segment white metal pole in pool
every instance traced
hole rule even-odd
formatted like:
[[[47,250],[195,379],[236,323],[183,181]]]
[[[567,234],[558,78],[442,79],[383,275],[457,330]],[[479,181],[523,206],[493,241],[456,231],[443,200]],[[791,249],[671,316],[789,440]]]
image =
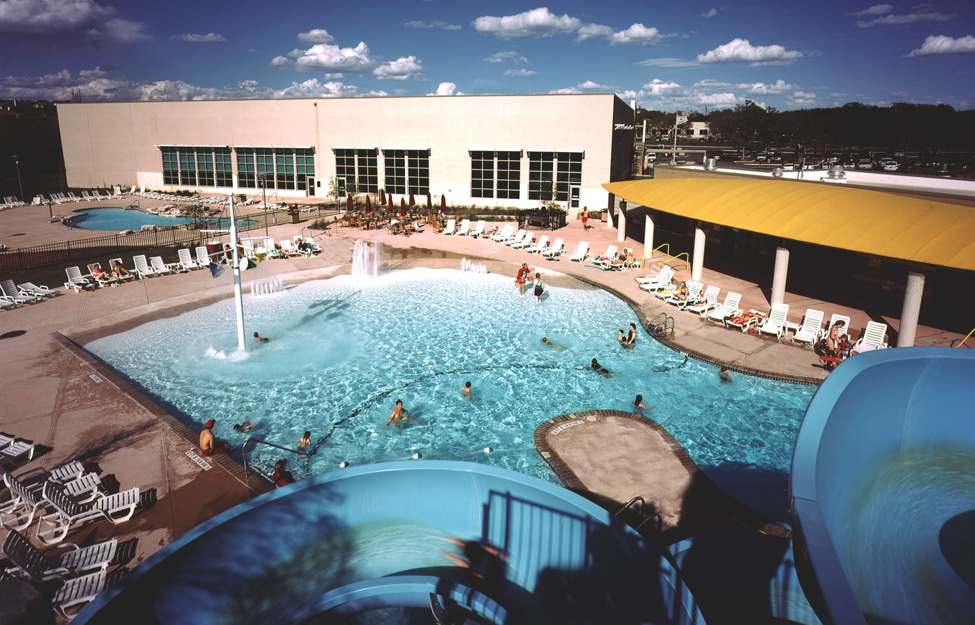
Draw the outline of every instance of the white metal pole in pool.
[[[235,201],[235,197],[233,193],[229,193],[230,209],[230,235],[232,250],[232,263],[234,279],[234,293],[237,327],[238,349],[242,351],[246,349],[242,297],[242,291],[240,269],[238,253],[238,238],[234,211]]]

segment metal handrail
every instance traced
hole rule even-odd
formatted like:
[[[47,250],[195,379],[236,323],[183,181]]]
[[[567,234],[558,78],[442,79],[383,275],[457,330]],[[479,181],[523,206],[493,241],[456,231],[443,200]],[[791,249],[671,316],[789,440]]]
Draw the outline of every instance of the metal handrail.
[[[288,448],[260,439],[250,438],[242,445],[242,450],[244,473],[245,480],[248,476],[248,466],[246,456],[246,445],[251,442],[260,443],[286,451],[302,456],[305,455],[303,451]]]
[[[618,517],[631,506],[636,503],[640,503],[640,516],[642,517],[643,508],[645,505],[645,500],[640,496],[635,496],[628,501],[619,511],[614,514],[614,517]]]
[[[963,346],[968,339],[974,334],[975,334],[975,329],[973,329],[959,344],[954,346],[955,347],[959,348]]]
[[[649,252],[645,252],[643,256],[643,264],[642,269],[646,270],[646,264],[648,259],[652,259],[654,253],[658,251],[662,248],[666,248],[668,250],[664,253],[669,256],[669,243],[664,243]]]
[[[622,513],[635,504],[639,503],[639,516],[643,517],[645,501],[641,496],[635,496],[628,501],[619,511],[614,514],[614,517],[619,517]],[[656,519],[656,528],[658,535],[662,529],[662,518],[660,514],[655,512],[642,520],[634,529],[635,531],[639,532],[646,523],[652,520]]]

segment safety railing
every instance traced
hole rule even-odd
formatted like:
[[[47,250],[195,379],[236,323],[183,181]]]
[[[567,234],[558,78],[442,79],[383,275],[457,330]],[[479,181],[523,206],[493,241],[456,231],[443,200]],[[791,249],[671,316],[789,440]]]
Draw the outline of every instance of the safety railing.
[[[974,329],[970,332],[969,332],[967,336],[963,339],[961,341],[958,345],[954,345],[954,341],[952,341],[952,347],[956,347],[959,348],[963,346],[968,347],[970,347],[965,345],[965,344],[968,339],[972,337],[973,334],[975,334],[975,329]]]
[[[640,496],[635,496],[628,501],[619,511],[614,514],[614,517],[619,517],[628,509],[632,506],[639,504],[639,509],[638,516],[643,519],[633,530],[639,532],[648,522],[656,520],[656,531],[659,535],[662,529],[662,518],[659,513],[655,512],[649,516],[644,518],[644,514],[645,500]]]
[[[647,327],[647,331],[652,335],[657,336],[661,335],[673,338],[674,334],[675,324],[675,319],[664,312],[661,312],[648,322]]]
[[[299,456],[305,456],[304,452],[300,450],[292,449],[275,444],[261,439],[250,438],[242,445],[242,450],[244,474],[245,480],[248,476],[248,465],[246,455],[246,448],[247,444],[252,442],[264,444],[285,451],[293,453]]]
[[[651,259],[657,251],[661,250],[663,248],[667,248],[665,254],[669,255],[669,243],[664,243],[659,246],[651,251],[644,253],[643,258],[642,269],[647,269],[647,261]]]
[[[675,256],[668,255],[668,259],[663,259],[659,262],[662,264],[672,264],[673,261],[679,261],[682,257],[685,262],[684,270],[687,270],[690,266],[689,253],[685,252],[679,254]]]

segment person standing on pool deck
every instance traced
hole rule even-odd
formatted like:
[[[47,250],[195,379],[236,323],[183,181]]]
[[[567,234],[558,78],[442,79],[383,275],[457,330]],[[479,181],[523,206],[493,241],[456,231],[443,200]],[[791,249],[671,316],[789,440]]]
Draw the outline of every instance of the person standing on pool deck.
[[[585,232],[591,228],[588,226],[588,221],[590,217],[590,213],[588,207],[584,206],[582,213],[582,224]]]
[[[536,300],[536,304],[540,303],[540,297],[544,291],[544,284],[542,281],[539,273],[535,273],[535,278],[534,295]]]
[[[387,429],[392,422],[396,426],[399,430],[403,421],[423,422],[409,417],[409,411],[404,408],[402,400],[398,399],[386,425]]]

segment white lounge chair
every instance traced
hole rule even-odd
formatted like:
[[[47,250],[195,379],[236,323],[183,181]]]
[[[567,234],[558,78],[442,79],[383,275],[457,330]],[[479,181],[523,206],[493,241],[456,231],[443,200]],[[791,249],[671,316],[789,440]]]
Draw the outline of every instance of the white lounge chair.
[[[98,190],[97,189],[92,191],[92,199],[97,201],[101,201],[107,198],[101,196]]]
[[[10,561],[19,573],[36,582],[54,579],[64,579],[99,570],[105,570],[114,558],[117,552],[118,542],[115,538],[83,548],[73,543],[64,543],[62,547],[72,547],[71,551],[48,557],[30,543],[25,537],[15,530],[11,530],[0,547],[0,553]]]
[[[844,321],[843,329],[840,336],[846,335],[848,337],[851,330],[850,321],[850,317],[834,313],[831,318],[828,324],[822,329],[817,338],[823,340],[827,339],[831,328],[839,321]]]
[[[71,201],[81,201],[82,199],[72,192],[68,192],[68,196]]]
[[[852,354],[887,348],[888,344],[885,341],[885,336],[888,328],[887,324],[869,321],[862,337],[856,342],[851,350]]]
[[[25,294],[18,290],[13,281],[8,279],[6,280],[0,281],[0,291],[7,300],[15,302],[21,305],[25,303],[36,303],[40,298],[34,295],[29,294]]]
[[[701,296],[701,292],[704,287],[703,283],[695,281],[687,281],[686,285],[688,292],[687,297],[682,300],[679,293],[671,293],[663,298],[665,302],[677,306],[679,306],[688,302],[695,302],[699,300]]]
[[[717,306],[717,298],[721,289],[714,285],[710,285],[705,290],[704,294],[697,302],[689,303],[678,307],[687,311],[697,313],[702,316]]]
[[[132,258],[135,265],[135,269],[138,276],[141,279],[152,276],[157,275],[157,272],[150,267],[146,259],[145,255],[137,255]]]
[[[132,270],[125,268],[121,257],[109,259],[109,271],[114,274],[122,282],[136,278],[136,274],[134,269]]]
[[[509,238],[513,235],[515,231],[514,227],[510,225],[506,225],[498,232],[488,237],[493,241],[498,242],[505,240]]]
[[[32,295],[39,297],[52,297],[60,294],[60,292],[55,290],[49,289],[46,285],[37,286],[32,283],[29,282],[17,285],[17,286],[21,293]]]
[[[639,284],[639,288],[649,292],[653,292],[670,289],[672,286],[672,279],[674,275],[674,269],[667,265],[665,265],[653,280],[643,282]]]
[[[286,257],[290,257],[299,255],[298,250],[293,247],[291,240],[283,239],[279,242],[281,247],[282,252]]]
[[[458,236],[467,236],[470,232],[470,219],[464,219],[461,223],[460,227],[455,234]]]
[[[793,337],[793,341],[808,343],[814,343],[822,330],[822,322],[824,315],[823,311],[812,309],[807,309],[802,324]]]
[[[160,256],[150,257],[150,263],[153,271],[159,274],[174,273],[174,266],[178,266],[178,264],[166,264]]]
[[[448,219],[447,223],[442,233],[444,235],[455,235],[455,219]]]
[[[579,244],[575,254],[570,257],[570,261],[581,262],[585,261],[589,256],[588,247],[589,243],[585,241],[581,241]]]
[[[4,199],[7,206],[12,208],[15,207],[25,206],[25,203],[21,201],[15,196],[6,196]]]
[[[66,536],[71,527],[91,521],[106,520],[116,525],[131,519],[140,501],[139,488],[137,487],[112,495],[102,495],[89,504],[82,504],[72,497],[64,485],[53,481],[46,481],[43,487],[43,497],[56,512],[40,517],[35,537],[42,543],[49,546],[60,543]]]
[[[0,506],[0,526],[13,530],[25,530],[32,524],[37,511],[45,509],[47,504],[43,498],[40,485],[28,486],[0,467],[0,481],[10,490],[10,499]]]
[[[617,245],[609,245],[605,254],[595,257],[592,264],[601,268],[606,269],[610,268],[613,261],[617,253]]]
[[[66,273],[68,280],[65,284],[65,289],[74,289],[76,293],[81,291],[83,289],[95,289],[95,283],[91,276],[82,275],[79,267],[75,266],[66,268]]]
[[[525,249],[528,253],[542,253],[546,250],[548,243],[549,239],[549,235],[543,235],[535,244]]]
[[[741,295],[734,292],[728,292],[725,299],[724,303],[707,315],[707,318],[716,321],[724,322],[728,318],[740,314],[738,306],[741,299]]]
[[[521,241],[515,242],[510,245],[513,249],[525,249],[531,246],[534,240],[534,232],[529,231],[526,232]]]
[[[199,246],[195,248],[197,262],[201,267],[208,268],[211,262],[208,251],[205,246]],[[269,239],[269,248],[274,249],[273,239]],[[270,249],[268,254],[270,255]]]
[[[118,286],[120,279],[115,277],[111,277],[109,273],[102,270],[108,277],[104,277],[100,278],[95,276],[96,272],[96,268],[101,270],[100,263],[92,263],[87,265],[89,272],[88,276],[100,287],[109,286]]]
[[[479,238],[483,234],[486,224],[485,220],[478,220],[475,228],[468,233],[470,237]]]
[[[543,250],[540,254],[544,257],[551,259],[561,255],[565,253],[564,241],[563,238],[557,238],[547,250]]]
[[[503,239],[498,242],[503,244],[509,246],[514,243],[520,242],[524,237],[527,231],[523,229],[519,229],[513,236]]]
[[[187,271],[202,268],[192,258],[190,250],[185,248],[182,248],[178,250],[179,263],[182,269]]]
[[[789,304],[779,303],[773,305],[769,315],[762,324],[758,327],[759,333],[774,334],[780,339],[785,331],[785,326],[789,309]]]

